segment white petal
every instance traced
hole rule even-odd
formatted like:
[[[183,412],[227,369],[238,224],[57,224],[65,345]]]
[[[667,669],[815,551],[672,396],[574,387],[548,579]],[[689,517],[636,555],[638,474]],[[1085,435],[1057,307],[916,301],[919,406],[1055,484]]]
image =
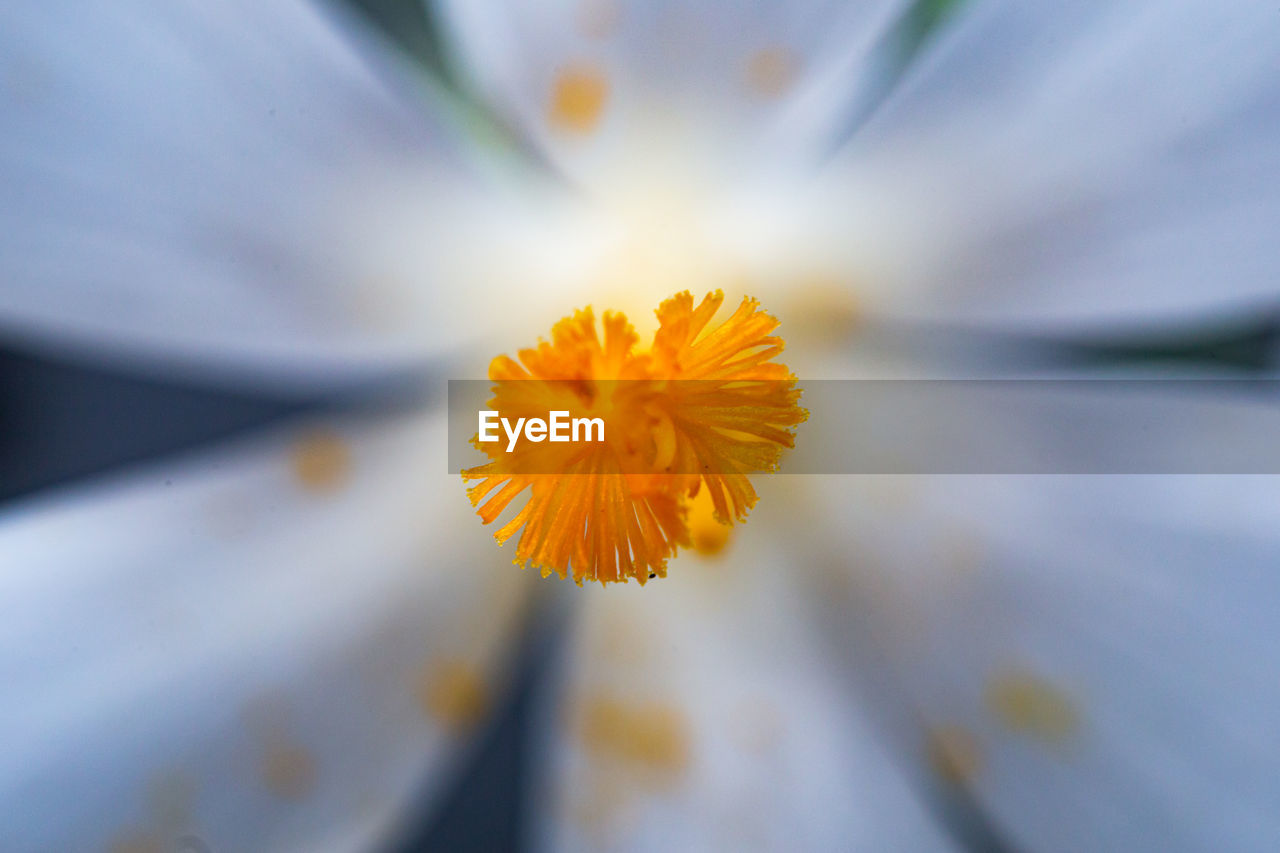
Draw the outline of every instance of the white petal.
[[[965,5],[952,27],[855,138],[823,183],[813,226],[860,279],[869,311],[918,319],[1064,327],[1099,322],[1171,321],[1208,311],[1245,310],[1275,302],[1280,245],[1272,237],[1280,223],[1280,78],[1274,73],[1280,38],[1273,4],[1246,1],[1221,7],[1192,1],[1042,5],[980,0]]]
[[[874,645],[888,667],[883,675],[910,695],[918,712],[944,730],[967,732],[973,755],[964,779],[972,795],[1015,849],[1269,849],[1280,835],[1280,786],[1274,771],[1280,756],[1273,711],[1280,699],[1280,639],[1273,628],[1280,586],[1275,568],[1279,480],[1274,477],[977,477],[808,479],[811,487],[825,486],[822,517],[834,557],[822,589],[852,651]]]
[[[15,819],[5,828],[7,850],[102,849],[134,839],[164,849],[190,834],[214,850],[300,851],[374,849],[446,784],[459,745],[484,708],[498,699],[504,650],[518,630],[527,578],[500,555],[471,515],[459,481],[446,473],[442,417],[299,425],[240,446],[152,464],[145,471],[7,508],[0,529],[5,568],[0,584],[0,666],[9,700],[0,707],[6,746],[0,765],[0,799]]]
[[[950,846],[869,728],[814,632],[792,583],[785,542],[765,524],[754,539],[744,539],[724,562],[712,565],[685,557],[673,565],[669,579],[645,585],[574,590],[584,606],[580,623],[571,635],[565,694],[545,715],[550,733],[545,755],[551,779],[535,782],[532,808],[539,842],[547,849],[704,850],[762,849],[943,850]]]
[[[802,401],[811,414],[786,465],[790,473],[897,474],[1109,474],[1280,473],[1275,435],[1280,431],[1280,404],[1255,381],[1152,370],[1141,380],[1128,375],[1025,378],[997,382],[903,378],[893,381],[804,381]]]
[[[457,44],[457,65],[511,122],[532,139],[568,174],[604,191],[661,181],[713,180],[783,166],[777,146],[786,140],[794,149],[807,133],[824,137],[831,132],[829,119],[846,108],[863,70],[860,65],[903,3],[897,0],[850,3],[813,0],[786,3],[719,0],[641,2],[635,0],[435,0],[446,28]],[[574,121],[555,109],[557,86],[567,75],[588,82]]]
[[[474,225],[474,180],[440,123],[424,115],[430,95],[350,19],[302,0],[150,3],[132,0],[92,8],[56,0],[36,6],[10,6],[0,13],[0,271],[0,330],[8,337],[100,355],[138,358],[163,369],[253,369],[251,374],[327,381],[425,357],[463,340],[466,327],[449,314],[461,219]],[[391,261],[377,258],[368,236],[404,227],[393,218],[416,205],[415,242]]]

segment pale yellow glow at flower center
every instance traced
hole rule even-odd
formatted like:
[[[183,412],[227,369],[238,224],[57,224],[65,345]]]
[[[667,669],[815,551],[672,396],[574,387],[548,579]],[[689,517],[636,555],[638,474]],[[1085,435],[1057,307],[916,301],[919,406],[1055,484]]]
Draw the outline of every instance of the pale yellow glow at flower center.
[[[587,285],[590,296],[625,313],[642,336],[649,336],[656,328],[653,308],[659,299],[682,290],[698,292],[719,288],[733,294],[744,293],[746,283],[731,259],[715,243],[705,226],[713,217],[695,191],[670,177],[655,176],[653,180],[614,189],[605,202],[613,225],[611,238],[593,268]]]

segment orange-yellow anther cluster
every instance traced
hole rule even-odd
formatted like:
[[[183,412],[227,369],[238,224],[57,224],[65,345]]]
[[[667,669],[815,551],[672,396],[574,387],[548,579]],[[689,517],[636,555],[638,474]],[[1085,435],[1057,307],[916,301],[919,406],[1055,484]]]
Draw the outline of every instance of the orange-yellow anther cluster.
[[[513,561],[564,577],[605,583],[665,576],[669,557],[690,544],[689,502],[704,489],[721,524],[743,520],[758,498],[746,474],[776,470],[783,450],[794,445],[794,428],[807,418],[793,374],[772,360],[783,351],[783,340],[771,334],[779,323],[749,298],[722,324],[710,326],[725,297],[717,290],[695,306],[691,293],[683,292],[662,303],[657,312],[660,325],[649,350],[639,350],[637,334],[623,315],[606,311],[602,318],[602,338],[590,307],[556,323],[549,342],[492,360],[488,374],[495,384],[490,407],[505,418],[546,417],[549,411],[568,411],[571,416],[603,419],[604,442],[522,443],[509,452],[506,444],[473,442],[491,461],[463,472],[464,479],[480,481],[468,489],[469,498],[486,525],[498,519],[516,497],[530,490],[529,500],[494,535],[500,545],[522,530]]]

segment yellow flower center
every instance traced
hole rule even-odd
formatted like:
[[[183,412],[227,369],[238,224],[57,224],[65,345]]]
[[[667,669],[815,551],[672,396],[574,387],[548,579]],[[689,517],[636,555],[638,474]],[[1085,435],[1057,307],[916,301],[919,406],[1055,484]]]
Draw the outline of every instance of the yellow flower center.
[[[794,446],[794,428],[807,418],[793,374],[772,360],[783,351],[783,340],[771,334],[779,323],[749,298],[720,326],[709,325],[725,298],[718,290],[696,305],[687,290],[662,303],[657,312],[659,327],[649,350],[637,350],[638,337],[624,315],[605,312],[602,338],[590,307],[556,323],[549,342],[492,360],[488,374],[495,383],[491,409],[513,422],[561,410],[573,418],[600,418],[604,424],[604,441],[507,444],[472,441],[491,461],[463,472],[471,502],[486,525],[498,519],[518,495],[531,492],[525,505],[494,534],[500,545],[522,530],[513,562],[565,577],[612,582],[666,575],[668,559],[682,546],[712,547],[700,534],[705,523],[697,520],[691,537],[689,506],[696,496],[710,503],[712,519],[725,526],[744,519],[758,498],[746,474],[777,470],[783,449]]]

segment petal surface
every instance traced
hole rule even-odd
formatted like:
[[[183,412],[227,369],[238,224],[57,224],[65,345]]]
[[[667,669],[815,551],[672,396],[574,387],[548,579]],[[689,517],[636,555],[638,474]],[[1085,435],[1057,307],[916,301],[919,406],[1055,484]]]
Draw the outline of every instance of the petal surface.
[[[964,4],[818,182],[808,232],[818,235],[870,312],[902,318],[1049,331],[1101,325],[1172,322],[1209,313],[1269,309],[1277,302],[1277,242],[1271,238],[1280,222],[1280,84],[1273,65],[1280,43],[1273,5],[1257,1],[1214,7],[1192,2],[1086,3],[1033,6],[1002,0],[978,0]]]
[[[476,323],[458,321],[468,283],[459,264],[484,235],[499,233],[505,216],[445,121],[444,104],[433,88],[336,6],[299,0],[153,3],[131,0],[90,9],[58,0],[0,11],[0,277],[0,331],[6,338],[91,356],[142,360],[150,369],[234,373],[234,379],[326,382],[417,362],[467,341]]]
[[[1280,789],[1274,772],[1280,747],[1273,722],[1280,649],[1273,623],[1280,587],[1274,570],[1277,478],[1269,476],[1057,477],[973,477],[804,478],[827,543],[813,580],[824,614],[849,655],[872,649],[879,661],[877,679],[896,690],[925,726],[897,726],[899,739],[940,784],[974,801],[1013,849],[1269,849],[1280,835]]]
[[[584,600],[579,622],[570,637],[563,693],[544,710],[548,732],[544,755],[549,777],[534,784],[533,819],[543,849],[702,850],[762,849],[947,850],[950,846],[846,692],[847,679],[836,676],[793,584],[782,532],[757,518],[724,561],[712,564],[685,557],[673,565],[670,577],[639,588],[633,585],[571,590]]]
[[[172,849],[192,837],[213,850],[307,851],[373,849],[388,843],[414,810],[429,807],[452,772],[459,748],[500,695],[505,650],[518,633],[527,578],[493,552],[480,529],[470,538],[453,534],[471,513],[460,488],[446,472],[442,417],[296,424],[252,441],[154,464],[135,473],[8,507],[0,525],[5,571],[0,581],[0,667],[8,698],[0,707],[7,747],[0,763],[0,798],[11,816],[4,845],[14,851]]]
[[[613,192],[659,180],[712,182],[785,167],[783,151],[800,152],[805,136],[831,134],[829,119],[843,110],[866,71],[861,64],[904,3],[894,0],[772,2],[596,0],[436,0],[435,5],[455,46],[455,64],[507,120],[536,142],[559,169],[598,192]]]

